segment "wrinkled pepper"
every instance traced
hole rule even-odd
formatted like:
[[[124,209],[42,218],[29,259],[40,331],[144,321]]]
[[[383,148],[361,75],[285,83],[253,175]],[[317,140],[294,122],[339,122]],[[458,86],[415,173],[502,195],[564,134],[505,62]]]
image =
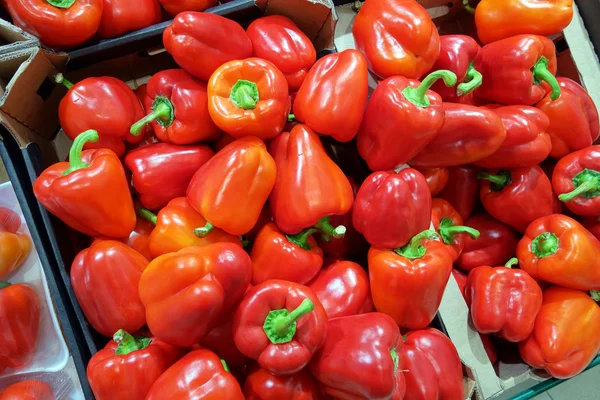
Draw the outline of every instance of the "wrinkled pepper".
[[[235,344],[241,352],[250,358],[256,360],[262,368],[276,375],[287,375],[297,373],[307,365],[315,353],[323,344],[327,330],[327,315],[323,307],[312,290],[305,286],[293,282],[278,280],[270,280],[257,285],[248,292],[239,305],[234,315],[233,330]]]
[[[158,0],[145,0],[133,2],[128,0],[103,0],[102,14],[100,26],[96,34],[97,37],[103,39],[117,37],[129,32],[135,31],[161,22],[162,16],[162,12]]]
[[[401,247],[408,243],[412,237],[428,228],[431,220],[431,195],[426,181],[422,174],[415,169],[407,168],[397,172],[375,172],[368,177],[359,190],[353,208],[353,224],[357,231],[363,234],[365,238],[372,246],[386,248],[394,248]]]
[[[292,375],[278,376],[273,374],[257,365],[250,367],[243,386],[243,390],[246,400],[288,399],[317,400],[321,398],[320,388],[318,383],[307,370],[302,370]]]
[[[437,197],[447,200],[459,213],[463,220],[467,220],[471,215],[479,198],[479,182],[477,178],[479,168],[472,165],[463,165],[448,168],[448,181]]]
[[[428,186],[430,190],[431,196],[435,196],[439,194],[445,187],[448,182],[449,178],[449,169],[444,167],[438,168],[429,168],[417,169],[425,178],[427,182]]]
[[[68,162],[59,162],[44,170],[33,184],[34,193],[38,201],[48,210],[73,228],[89,236],[106,236],[116,238],[127,237],[136,225],[136,216],[126,176],[121,162],[114,152],[107,149],[87,150],[82,152],[82,147],[89,141],[98,141],[98,133],[92,129],[80,134],[75,140],[70,150]]]
[[[21,225],[21,220],[19,215],[10,209],[4,207],[0,207],[0,279],[3,279],[22,265],[31,250],[31,240],[25,233],[17,232]]]
[[[0,390],[0,400],[55,400],[56,398],[50,385],[44,381],[32,379],[27,379],[11,384]]]
[[[463,224],[463,220],[459,213],[454,209],[450,203],[442,199],[432,199],[432,206],[431,221],[436,231],[439,235],[453,261],[456,261],[463,251],[465,238],[470,237],[476,240],[480,235],[479,231]]]

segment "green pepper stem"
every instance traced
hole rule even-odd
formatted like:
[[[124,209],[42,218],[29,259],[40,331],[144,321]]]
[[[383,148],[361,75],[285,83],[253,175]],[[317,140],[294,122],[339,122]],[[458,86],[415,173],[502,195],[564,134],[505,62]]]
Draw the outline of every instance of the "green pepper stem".
[[[484,172],[479,172],[476,177],[479,179],[490,181],[492,190],[496,191],[500,191],[504,189],[508,185],[512,182],[511,173],[507,170],[501,170],[496,174],[492,174]]]
[[[230,98],[234,105],[245,110],[254,109],[256,105],[259,100],[259,94],[257,86],[255,82],[239,79],[233,86],[231,91]]]
[[[590,293],[590,297],[595,301],[598,302],[600,301],[600,290],[592,290],[588,293]]]
[[[474,239],[476,239],[480,236],[480,232],[477,230],[468,226],[454,225],[450,218],[443,218],[440,222],[439,229],[438,229],[443,242],[446,244],[450,244],[454,243],[454,235],[462,233],[466,233]]]
[[[418,234],[413,237],[408,244],[401,248],[393,249],[397,254],[406,258],[413,259],[417,259],[423,257],[426,253],[426,248],[420,244],[424,239],[432,239],[438,237],[437,233],[432,230],[426,230]]]
[[[448,70],[439,70],[431,73],[425,77],[417,88],[413,88],[409,86],[404,89],[402,93],[407,100],[419,107],[426,107],[430,106],[430,101],[427,95],[427,92],[438,79],[442,79],[447,87],[455,86],[457,82],[457,78],[455,74]]]
[[[0,281],[0,289],[3,289],[12,285],[10,282],[6,281]]]
[[[151,342],[149,338],[142,336],[134,337],[124,330],[120,329],[113,335],[113,339],[118,345],[115,351],[115,354],[120,355],[126,355],[134,351],[141,350],[149,346]]]
[[[220,360],[223,367],[226,372],[230,372],[230,370],[225,360],[223,359]]]
[[[292,243],[305,250],[311,251],[310,246],[307,241],[310,236],[315,233],[319,231],[317,228],[308,228],[295,235],[286,235],[286,238]]]
[[[171,103],[168,99],[162,98],[159,102],[158,96],[153,104],[152,112],[147,115],[132,125],[130,129],[130,133],[134,136],[139,136],[142,130],[146,125],[155,120],[169,121],[170,119],[172,122],[173,114],[173,107]]]
[[[549,60],[545,57],[542,56],[535,64],[532,70],[534,84],[539,84],[544,80],[551,88],[550,100],[555,100],[559,98],[561,93],[561,89],[559,84],[556,78],[548,69]]]
[[[515,257],[513,257],[505,263],[505,267],[510,268],[512,268],[512,266],[518,264],[518,259]]]
[[[286,309],[272,310],[267,316],[264,323],[263,328],[266,335],[272,343],[277,344],[286,343],[292,340],[297,328],[296,320],[314,310],[314,304],[310,299],[306,298],[302,302],[296,309],[290,312]]]
[[[61,84],[67,88],[68,89],[72,88],[73,87],[73,83],[66,79],[62,73],[57,73],[54,77],[54,79],[57,84]]]
[[[145,208],[139,208],[137,211],[137,215],[142,218],[150,222],[154,225],[158,224],[157,223],[157,215],[153,213],[149,210]]]
[[[475,69],[472,62],[471,62],[468,67],[466,75],[464,82],[457,86],[457,96],[463,96],[470,93],[478,87],[481,86],[483,77],[481,73]]]
[[[47,2],[55,7],[63,9],[67,9],[71,7],[75,2],[77,0],[46,0]]]
[[[338,225],[337,227],[333,227],[330,222],[330,217],[328,216],[320,219],[313,227],[317,229],[327,236],[335,238],[343,238],[346,232],[346,227],[342,225]]]
[[[553,233],[549,232],[544,232],[532,240],[531,246],[531,250],[534,255],[539,258],[542,258],[553,255],[558,250],[559,244],[559,240],[557,236]]]
[[[475,8],[470,5],[469,0],[462,0],[463,8],[468,12],[471,14],[474,14],[475,12]]]
[[[294,114],[292,113],[291,112],[288,116],[287,120],[289,123],[294,122],[296,118]]]
[[[399,361],[397,351],[395,348],[391,348],[393,349],[390,349],[390,355],[392,359],[394,367],[394,371],[397,371],[399,363]]]
[[[70,149],[69,154],[69,159],[70,167],[63,172],[62,175],[65,176],[75,171],[81,169],[86,168],[90,165],[82,161],[82,153],[84,145],[89,142],[97,142],[99,138],[97,131],[93,130],[88,130],[78,135],[75,139]]]
[[[213,231],[215,227],[209,222],[207,221],[204,227],[201,227],[194,229],[194,235],[200,238],[203,238],[209,235]]]
[[[600,187],[600,182],[596,180],[590,180],[583,183],[570,192],[561,194],[557,197],[564,202],[569,202],[581,195],[590,191],[597,191]]]

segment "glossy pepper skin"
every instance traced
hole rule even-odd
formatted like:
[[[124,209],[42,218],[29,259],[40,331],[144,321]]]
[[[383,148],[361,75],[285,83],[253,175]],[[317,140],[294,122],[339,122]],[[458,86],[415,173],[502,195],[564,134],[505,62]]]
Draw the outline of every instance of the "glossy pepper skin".
[[[182,350],[164,342],[143,336],[134,336],[123,330],[119,330],[113,335],[113,339],[101,350],[92,356],[87,367],[87,376],[96,400],[108,400],[118,398],[134,400],[144,400],[150,388],[160,375],[165,371],[180,357]]]
[[[236,346],[233,337],[233,315],[229,315],[224,318],[226,320],[222,324],[212,329],[199,343],[201,347],[206,348],[212,351],[224,360],[228,366],[237,367],[244,367],[248,362],[248,358],[239,351]]]
[[[449,178],[449,169],[444,167],[438,168],[429,168],[417,169],[425,178],[428,186],[430,190],[431,196],[435,196],[439,194],[445,187],[448,182]]]
[[[272,15],[255,19],[248,27],[246,32],[252,43],[253,56],[266,60],[272,63],[285,75],[290,91],[297,91],[306,77],[309,70],[316,61],[316,51],[311,41],[296,25],[293,21],[283,15]]]
[[[550,122],[547,116],[537,108],[526,106],[513,106],[500,107],[492,106],[483,106],[493,110],[501,119],[506,131],[506,137],[499,149],[484,159],[475,162],[476,165],[486,168],[513,168],[537,165],[546,159],[550,153],[552,146],[551,139],[547,132]]]
[[[284,235],[273,222],[268,222],[261,230],[255,240],[250,254],[253,269],[252,278],[252,284],[256,285],[270,279],[277,279],[306,284],[318,274],[323,264],[323,252],[317,245],[316,241],[312,235],[318,231],[314,228],[309,228],[296,235]]]
[[[463,165],[448,168],[448,179],[446,185],[437,196],[448,201],[458,212],[464,220],[468,219],[472,214],[479,197],[479,182],[477,178],[479,168],[472,165]]]
[[[150,262],[153,258],[149,249],[149,240],[151,233],[154,229],[154,225],[150,222],[142,218],[138,217],[135,227],[127,238],[120,239],[121,241],[138,252],[142,255]]]
[[[142,118],[137,118],[135,123],[129,127],[132,134],[138,135],[146,125],[150,124],[156,136],[160,141],[176,144],[189,144],[201,141],[211,141],[217,139],[221,133],[210,117],[208,110],[207,84],[196,79],[182,69],[170,69],[158,72],[149,80],[144,104],[147,115]]]
[[[60,73],[54,79],[68,88],[68,92],[60,102],[58,113],[61,126],[66,135],[73,141],[82,132],[91,129],[97,130],[100,139],[95,142],[88,142],[84,148],[88,149],[99,148],[108,148],[114,151],[120,158],[126,150],[123,141],[134,143],[141,141],[143,137],[130,135],[130,125],[145,115],[142,106],[132,89],[121,80],[108,76],[88,78],[74,84],[65,79]]]
[[[307,286],[312,289],[323,306],[329,319],[365,313],[374,311],[370,290],[368,276],[365,270],[359,265],[350,261],[337,261],[322,269],[319,273]]]
[[[146,210],[137,210],[142,217],[147,219],[156,226],[149,235],[148,242],[148,249],[153,259],[164,254],[175,252],[190,246],[202,246],[219,242],[228,242],[241,245],[240,237],[229,234],[218,228],[213,228],[210,235],[203,236],[202,230],[206,224],[206,219],[196,212],[185,197],[180,197],[172,200],[156,215]]]
[[[539,166],[517,168],[510,170],[494,170],[487,172],[481,172],[477,175],[481,182],[480,193],[480,198],[487,212],[497,219],[509,225],[520,232],[524,232],[530,223],[536,219],[553,213],[553,201],[554,197],[551,182]]]
[[[561,89],[561,97],[552,101],[550,92],[535,106],[548,116],[550,123],[547,132],[550,136],[552,144],[551,157],[560,158],[574,151],[590,146],[600,136],[600,129],[598,112],[593,101],[584,88],[570,78],[556,77]]]
[[[432,199],[432,205],[431,222],[438,233],[453,261],[456,261],[463,251],[465,238],[470,237],[476,240],[480,235],[479,231],[463,224],[463,220],[459,213],[454,209],[450,203],[442,199]]]
[[[353,200],[353,192],[352,187],[348,179],[341,170],[327,155],[319,138],[307,125],[298,124],[288,133],[283,133],[273,140],[270,147],[270,152],[274,157],[277,168],[277,174],[274,187],[269,198],[270,207],[277,225],[285,234],[297,234],[305,228],[315,226],[326,233],[336,238],[343,236],[344,229],[334,230],[325,218],[331,215],[342,215],[348,212],[352,206]]]
[[[90,130],[79,135],[71,148],[69,155],[69,162],[59,162],[44,170],[33,184],[34,193],[38,201],[49,211],[71,227],[89,236],[106,236],[116,238],[127,237],[136,225],[136,217],[131,196],[123,167],[119,159],[113,151],[106,149],[90,150],[82,151],[82,147],[89,141],[98,141],[97,131]]]
[[[234,315],[233,330],[235,344],[242,353],[258,362],[261,367],[276,375],[287,375],[296,373],[304,368],[324,342],[327,329],[327,314],[314,293],[307,287],[293,282],[278,280],[270,280],[257,285],[248,292],[239,305]]]
[[[31,248],[31,241],[25,233],[17,232],[21,224],[20,216],[12,210],[5,207],[0,207],[0,279],[3,279],[22,265],[29,253]]]
[[[375,172],[368,177],[359,189],[353,209],[353,225],[365,238],[372,246],[387,248],[395,248],[403,246],[409,242],[411,238],[429,227],[431,218],[431,195],[426,181],[422,174],[415,169],[407,168],[397,172]]]
[[[101,22],[103,6],[103,0],[70,0],[66,2],[58,0],[47,1],[43,0],[6,0],[5,5],[11,16],[14,24],[37,37],[46,46],[58,49],[67,49],[83,44],[95,34],[99,27]]]
[[[468,271],[480,266],[489,265],[501,265],[506,262],[515,254],[517,243],[519,239],[516,232],[509,226],[485,213],[479,213],[466,220],[465,225],[477,230],[481,233],[477,240],[466,236],[463,250],[456,262],[456,266],[463,270]]]
[[[215,243],[201,247],[197,246],[187,247],[177,252],[166,254],[156,258],[150,263],[142,275],[139,285],[139,296],[145,307],[148,326],[157,339],[182,347],[188,347],[198,342],[212,329],[218,325],[222,317],[231,313],[246,291],[251,279],[251,261],[240,245],[229,243]]]
[[[148,260],[143,256],[123,243],[113,240],[95,241],[88,249],[84,249],[75,257],[70,271],[71,281],[76,297],[88,320],[95,330],[105,336],[111,337],[117,330],[122,329],[132,332],[136,331],[145,325],[146,321],[144,307],[138,294],[138,283],[143,272],[148,264]]]
[[[14,383],[0,390],[0,400],[55,400],[56,398],[50,386],[46,382],[39,380],[29,379]]]
[[[162,6],[168,14],[172,16],[176,16],[180,13],[185,12],[197,11],[198,12],[203,11],[211,7],[216,4],[216,0],[159,0]]]
[[[173,20],[172,24],[167,27],[163,33],[163,43],[167,51],[171,54],[178,65],[191,74],[203,81],[207,82],[218,67],[231,60],[241,60],[252,56],[252,42],[244,30],[238,23],[224,17],[209,13],[187,11],[179,13]]]
[[[419,168],[448,167],[472,163],[483,159],[493,154],[500,149],[506,138],[506,131],[501,119],[494,111],[465,104],[443,103],[443,110],[445,114],[445,121],[443,126],[429,143],[408,162],[411,166]]]
[[[189,353],[174,364],[158,378],[149,390],[146,400],[217,400],[221,399],[236,400],[245,400],[240,386],[225,363],[214,353],[205,349],[199,349]]]
[[[539,285],[526,271],[511,268],[518,260],[513,258],[503,266],[495,267],[481,266],[474,269],[469,273],[465,291],[467,304],[470,304],[470,310],[473,323],[478,332],[486,334],[493,333],[502,338],[511,342],[520,342],[529,337],[533,330],[536,317],[542,305],[542,291]]]
[[[307,400],[319,400],[321,397],[319,384],[307,370],[302,370],[294,374],[281,376],[274,375],[268,371],[259,367],[258,365],[253,365],[248,373],[243,388],[243,390],[246,400],[290,399]]]
[[[258,220],[263,207],[274,186],[277,172],[275,162],[260,139],[256,137],[244,137],[233,142],[220,151],[200,168],[194,175],[187,189],[187,198],[190,203],[207,221],[207,235],[213,225],[233,235],[242,235],[251,230]]]
[[[546,82],[552,88],[551,99],[556,100],[560,95],[560,88],[554,76],[557,67],[554,44],[551,40],[543,36],[529,35],[518,35],[487,44],[482,48],[473,62],[473,67],[483,75],[482,85],[477,89],[476,96],[487,101],[510,105],[532,105],[540,101],[547,94],[541,82]]]
[[[35,353],[40,320],[40,307],[38,295],[32,288],[24,284],[11,284],[3,280],[0,284],[0,317],[3,322],[0,332],[0,372],[4,372],[8,368],[17,368],[22,367],[30,363]]]
[[[481,48],[475,39],[469,36],[463,35],[443,35],[439,37],[440,41],[440,53],[430,72],[438,70],[448,70],[456,74],[458,83],[457,87],[447,87],[440,82],[436,82],[432,87],[432,90],[439,94],[444,101],[449,102],[476,105],[474,98],[473,91],[482,84],[482,75],[472,67],[472,62]]]
[[[433,319],[439,307],[443,293],[452,270],[452,259],[442,242],[433,239],[438,235],[433,231],[423,231],[412,238],[410,243],[400,249],[383,249],[372,247],[369,251],[368,257],[370,284],[374,304],[377,311],[390,315],[399,326],[413,330],[425,328]]]
[[[445,117],[441,97],[429,89],[434,82],[441,78],[447,86],[452,86],[456,84],[455,74],[445,71],[437,71],[427,76],[422,82],[397,76],[386,79],[378,85],[371,96],[363,117],[363,121],[357,137],[357,146],[361,157],[365,160],[372,171],[377,171],[393,169],[416,156],[428,143],[432,141],[444,124]]]
[[[571,218],[560,214],[555,214],[537,219],[530,224],[524,236],[519,242],[517,248],[517,255],[521,268],[536,279],[579,290],[600,290],[600,272],[598,256],[600,252],[600,241],[596,238],[580,224]]]
[[[520,34],[534,34],[544,36],[551,36],[563,30],[571,21],[573,14],[573,0],[545,0],[532,2],[527,0],[482,0],[477,6],[475,13],[475,22],[477,26],[477,33],[480,40],[484,43],[488,43]]]
[[[519,345],[520,353],[524,361],[535,368],[543,368],[552,376],[559,379],[567,379],[583,371],[600,350],[600,309],[596,303],[587,293],[571,289],[554,286],[545,290],[543,294],[543,304],[538,314],[532,335]]]
[[[290,108],[287,82],[284,75],[278,70],[276,66],[268,61],[252,57],[242,60],[230,61],[220,66],[211,77],[208,83],[209,112],[212,119],[219,128],[234,137],[255,136],[265,140],[273,138],[281,133],[287,120],[288,114]]]
[[[462,365],[457,350],[449,338],[441,332],[433,328],[428,328],[422,330],[409,332],[404,339],[402,368],[407,371],[403,373],[406,380],[406,394],[403,400],[437,399],[452,400],[464,400]]]
[[[579,215],[586,216],[595,216],[600,215],[600,146],[596,145],[571,153],[564,157],[557,163],[552,176],[552,186],[559,199],[573,212]]]
[[[372,0],[364,3],[354,21],[352,31],[357,49],[365,55],[370,70],[383,79],[395,75],[399,75],[412,79],[417,79],[430,69],[438,57],[440,49],[439,35],[435,26],[426,10],[418,3],[408,0]]]
[[[402,399],[406,391],[406,385],[403,370],[403,341],[398,327],[392,318],[382,313],[368,313],[331,319],[327,325],[327,337],[322,347],[315,355],[309,367],[312,374],[325,388],[326,393],[338,399],[348,400],[361,398],[376,399]]]
[[[162,18],[162,12],[159,4],[157,0],[144,0],[140,2],[133,2],[126,0],[103,0],[102,16],[100,25],[96,35],[100,38],[105,39],[120,36],[128,32],[138,30],[160,22]]]
[[[310,70],[298,92],[293,104],[293,112],[296,119],[301,121],[320,134],[331,136],[339,142],[347,142],[353,139],[359,130],[367,102],[368,90],[368,73],[367,64],[363,56],[356,50],[348,49],[341,52],[330,54],[318,60]],[[321,110],[329,110],[325,113]]]

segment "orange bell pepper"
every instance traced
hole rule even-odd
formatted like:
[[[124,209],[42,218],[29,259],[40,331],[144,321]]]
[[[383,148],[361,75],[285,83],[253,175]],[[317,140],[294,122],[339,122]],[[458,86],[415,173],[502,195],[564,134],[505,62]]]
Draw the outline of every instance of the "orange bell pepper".
[[[242,235],[251,230],[258,220],[264,205],[275,183],[276,171],[275,162],[267,150],[262,140],[255,137],[246,137],[237,140],[226,146],[201,167],[194,175],[187,189],[187,198],[190,203],[207,221],[203,234],[208,235],[215,226],[233,235]]]
[[[4,207],[0,207],[0,279],[4,278],[19,267],[27,257],[31,248],[31,242],[29,238],[26,234],[17,231],[21,224],[19,215],[10,209]]]
[[[216,125],[227,133],[237,138],[245,136],[256,136],[262,139],[270,139],[281,133],[286,122],[290,108],[288,88],[285,76],[270,62],[257,58],[249,58],[242,60],[234,60],[221,65],[213,74],[208,83],[209,113]]]
[[[537,316],[533,332],[529,338],[519,344],[520,353],[524,361],[535,368],[543,368],[552,376],[559,379],[566,379],[574,376],[584,370],[600,350],[600,309],[596,302],[585,293],[580,291],[561,287],[553,286],[543,291],[543,301],[542,306]]]

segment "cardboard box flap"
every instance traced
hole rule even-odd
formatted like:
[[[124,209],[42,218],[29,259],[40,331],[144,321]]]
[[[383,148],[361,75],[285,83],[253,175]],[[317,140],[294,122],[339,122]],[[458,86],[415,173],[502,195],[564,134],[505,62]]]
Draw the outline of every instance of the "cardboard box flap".
[[[38,39],[32,35],[4,20],[0,18],[0,54],[6,53],[29,46],[33,46],[38,43]]]

